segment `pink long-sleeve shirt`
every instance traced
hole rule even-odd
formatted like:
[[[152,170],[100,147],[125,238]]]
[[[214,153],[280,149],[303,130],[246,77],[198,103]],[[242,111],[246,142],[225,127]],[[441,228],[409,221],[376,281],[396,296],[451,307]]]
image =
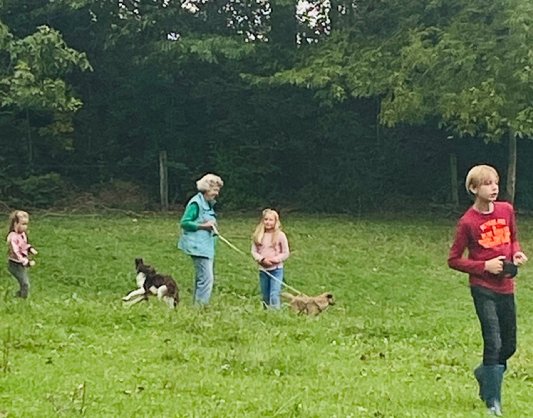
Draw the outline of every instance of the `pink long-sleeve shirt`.
[[[276,264],[268,268],[260,267],[260,269],[267,270],[272,270],[283,267],[283,262],[289,257],[290,253],[287,237],[284,232],[280,231],[278,237],[278,243],[272,243],[273,233],[269,232],[265,232],[261,244],[253,242],[251,251],[254,259],[259,262],[264,258],[268,258]]]
[[[8,234],[7,238],[8,250],[8,254],[9,260],[22,264],[24,266],[29,266],[29,259],[28,257],[31,246],[28,242],[27,238],[26,233],[18,233],[13,231]]]

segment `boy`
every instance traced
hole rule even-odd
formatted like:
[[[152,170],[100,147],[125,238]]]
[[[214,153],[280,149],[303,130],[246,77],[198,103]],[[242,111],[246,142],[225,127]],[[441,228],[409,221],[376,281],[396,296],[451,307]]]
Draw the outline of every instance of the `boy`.
[[[516,351],[516,314],[514,297],[516,268],[528,260],[519,245],[513,206],[506,202],[497,202],[499,175],[493,167],[485,165],[479,165],[472,168],[467,175],[465,185],[467,192],[474,196],[474,204],[465,213],[458,222],[454,241],[449,254],[448,263],[449,267],[469,274],[469,283],[476,312],[480,322],[483,339],[483,362],[474,372],[479,385],[479,395],[486,405],[490,414],[501,416],[501,386],[507,361]],[[468,258],[463,257],[464,249],[468,249]]]

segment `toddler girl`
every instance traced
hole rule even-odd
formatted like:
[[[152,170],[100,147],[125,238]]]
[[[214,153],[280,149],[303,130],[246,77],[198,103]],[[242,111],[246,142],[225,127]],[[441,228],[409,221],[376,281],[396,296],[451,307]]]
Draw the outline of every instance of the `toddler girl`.
[[[29,281],[28,268],[35,265],[35,261],[29,259],[29,254],[36,255],[37,251],[28,243],[27,234],[29,219],[29,213],[18,210],[11,213],[9,220],[9,231],[7,236],[8,254],[8,271],[19,281],[20,289],[16,295],[22,298],[27,298],[29,291],[30,285]]]

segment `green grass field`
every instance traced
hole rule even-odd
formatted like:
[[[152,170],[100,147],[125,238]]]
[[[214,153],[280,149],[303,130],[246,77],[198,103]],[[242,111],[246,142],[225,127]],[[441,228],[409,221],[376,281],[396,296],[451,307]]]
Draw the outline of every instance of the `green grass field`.
[[[212,304],[204,310],[191,306],[192,262],[176,249],[178,213],[173,216],[144,215],[137,218],[90,215],[56,216],[33,214],[30,225],[30,240],[39,251],[36,267],[31,271],[31,298],[25,301],[13,298],[18,283],[2,268],[0,274],[0,417],[69,417],[81,415],[98,417],[486,417],[472,372],[481,357],[481,336],[468,289],[466,275],[451,270],[445,265],[456,219],[434,218],[381,219],[322,216],[286,215],[283,220],[293,253],[286,264],[286,277],[290,285],[311,295],[332,290],[338,303],[316,319],[298,316],[286,309],[279,312],[264,311],[260,306],[256,267],[251,260],[219,242],[216,261],[216,284]],[[533,266],[525,266],[518,276],[519,347],[504,381],[503,406],[506,417],[533,417],[533,367]],[[177,278],[183,301],[175,312],[156,300],[124,308],[120,298],[135,287],[133,258],[138,257]],[[221,234],[248,254],[249,238],[258,217],[222,214],[219,223]],[[523,249],[533,260],[533,219],[518,219]]]

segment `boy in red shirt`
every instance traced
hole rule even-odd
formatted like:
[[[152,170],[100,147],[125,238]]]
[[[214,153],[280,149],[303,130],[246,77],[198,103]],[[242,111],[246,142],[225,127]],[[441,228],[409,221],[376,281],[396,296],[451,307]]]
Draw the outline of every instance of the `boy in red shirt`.
[[[516,352],[516,313],[514,296],[516,268],[528,260],[519,245],[513,206],[506,202],[497,202],[499,175],[493,167],[485,165],[479,165],[472,168],[467,175],[465,184],[466,190],[474,196],[474,203],[460,219],[457,225],[455,238],[449,254],[448,263],[449,267],[469,274],[471,293],[481,328],[483,339],[483,362],[474,372],[480,388],[479,394],[492,415],[501,416],[501,387],[507,360]],[[469,256],[462,257],[466,249]]]

